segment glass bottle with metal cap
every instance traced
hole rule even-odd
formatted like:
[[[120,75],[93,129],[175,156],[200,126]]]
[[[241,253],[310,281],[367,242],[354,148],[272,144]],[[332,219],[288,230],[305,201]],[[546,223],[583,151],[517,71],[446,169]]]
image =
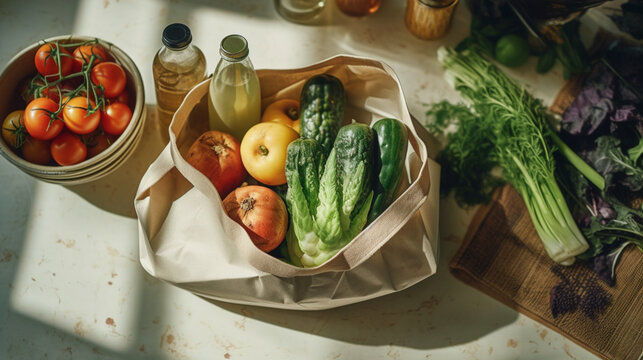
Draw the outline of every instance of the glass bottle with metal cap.
[[[163,31],[162,38],[163,45],[154,57],[153,64],[153,71],[158,113],[163,136],[167,137],[167,129],[175,112],[182,102],[187,93],[197,84],[206,79],[206,63],[205,56],[199,48],[191,43],[192,37],[190,30],[185,24],[175,23],[167,26]]]
[[[260,121],[261,103],[261,97],[258,77],[248,56],[249,52],[247,40],[242,35],[228,35],[221,41],[220,50],[221,59],[217,65],[209,88],[209,119],[210,129],[222,131],[231,134],[240,142],[249,128]]]

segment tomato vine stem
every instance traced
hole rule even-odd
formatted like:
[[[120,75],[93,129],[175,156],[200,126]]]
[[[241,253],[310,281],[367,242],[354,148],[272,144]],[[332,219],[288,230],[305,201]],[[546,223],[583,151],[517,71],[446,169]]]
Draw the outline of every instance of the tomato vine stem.
[[[55,86],[59,95],[58,110],[52,113],[57,117],[70,99],[79,95],[82,91],[86,91],[87,105],[87,116],[105,108],[104,88],[102,84],[96,85],[91,79],[91,70],[93,65],[97,59],[102,60],[100,56],[94,53],[93,48],[89,61],[83,63],[81,70],[67,75],[62,75],[61,56],[66,56],[74,59],[74,56],[66,53],[61,53],[60,49],[75,47],[91,44],[99,45],[103,43],[97,39],[73,43],[61,43],[57,40],[50,44],[50,52],[45,59],[53,59],[58,67],[58,73],[44,76],[39,74],[32,78],[28,91],[28,96],[41,97],[45,90]],[[60,85],[63,81],[72,79],[82,77],[84,81],[73,90],[66,90],[61,88]],[[92,97],[96,100],[94,106],[90,106]],[[37,83],[39,80],[42,84]]]

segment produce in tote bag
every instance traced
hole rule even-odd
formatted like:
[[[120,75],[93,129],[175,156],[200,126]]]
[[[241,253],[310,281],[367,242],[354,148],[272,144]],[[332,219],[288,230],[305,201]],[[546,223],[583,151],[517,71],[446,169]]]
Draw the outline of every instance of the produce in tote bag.
[[[279,246],[284,238],[288,227],[288,217],[286,207],[283,201],[276,192],[266,187],[253,185],[239,187],[232,192],[223,200],[223,206],[229,216],[236,222],[241,224],[248,233],[253,243],[260,249],[265,252],[270,252]]]
[[[401,184],[404,171],[404,164],[407,152],[408,142],[408,135],[406,127],[399,120],[388,118],[379,120],[372,126],[377,136],[377,143],[378,145],[375,158],[376,167],[373,187],[375,192],[371,208],[368,217],[369,222],[374,221],[393,202]]]
[[[323,74],[308,78],[300,94],[305,107],[303,138],[292,128],[295,116],[289,116],[287,126],[281,118],[289,108],[296,110],[297,102],[291,99],[279,100],[268,106],[264,113],[266,120],[251,127],[241,141],[240,150],[243,167],[252,178],[247,180],[269,186],[287,185],[286,199],[289,212],[286,212],[282,202],[267,202],[277,214],[285,214],[283,223],[280,216],[275,217],[255,210],[257,196],[251,196],[249,188],[242,186],[228,194],[243,181],[246,173],[241,171],[238,162],[238,145],[231,135],[212,130],[200,136],[193,144],[186,159],[213,182],[221,197],[225,197],[223,204],[229,216],[245,228],[255,245],[263,251],[270,252],[280,245],[286,234],[289,213],[291,233],[287,239],[287,250],[280,253],[284,260],[297,266],[314,267],[323,264],[350,242],[362,230],[369,220],[373,221],[393,202],[401,181],[407,149],[408,139],[406,127],[398,120],[389,118],[377,121],[372,128],[365,124],[353,123],[342,127],[345,98],[342,82],[334,76]],[[254,195],[271,193],[278,198],[277,194],[265,187],[251,186]],[[330,142],[334,142],[329,155],[323,145]],[[274,232],[265,225],[276,220]]]
[[[298,151],[297,161],[286,166],[286,172],[298,169],[305,191],[316,195],[303,197],[306,206],[317,209],[321,192],[337,198],[334,224],[339,226],[341,236],[331,227],[325,228],[335,242],[347,244],[320,265],[309,268],[299,267],[280,259],[280,254],[288,253],[286,245],[300,244],[289,240],[294,234],[294,218],[292,213],[286,243],[268,254],[255,246],[248,230],[228,216],[218,193],[210,180],[185,160],[190,144],[205,130],[200,120],[207,112],[207,82],[197,86],[187,97],[173,119],[168,147],[151,166],[141,182],[136,202],[140,225],[141,263],[149,273],[209,299],[289,309],[325,309],[362,301],[406,288],[434,273],[436,269],[437,234],[437,201],[439,169],[428,156],[424,128],[410,118],[400,86],[390,68],[378,61],[346,57],[337,57],[304,69],[290,70],[259,70],[263,107],[283,99],[298,98],[307,80],[318,75],[332,75],[341,82],[346,92],[346,104],[356,123],[344,126],[332,143],[331,150],[342,144],[360,144],[363,149],[357,154],[336,149],[334,155],[321,156],[323,149],[316,139],[299,138],[289,146]],[[377,186],[379,144],[370,123],[385,117],[397,118],[408,131],[408,150],[404,162],[397,198],[376,220],[365,226]],[[335,187],[324,188],[321,184],[332,178],[334,172]],[[246,178],[251,185],[242,186],[235,191],[254,186],[256,179]],[[343,198],[352,199],[344,207]],[[362,94],[365,88],[371,89],[369,94]],[[278,191],[282,186],[271,187]]]
[[[300,105],[299,101],[292,99],[281,99],[272,103],[264,110],[261,121],[264,122],[276,122],[290,127],[298,133],[300,132]]]
[[[240,144],[232,135],[214,130],[211,130],[204,133],[195,140],[189,149],[185,160],[202,173],[208,177],[223,199],[225,196],[241,184],[247,174],[242,162],[240,151]]]
[[[307,267],[318,266],[329,259],[353,239],[365,226],[373,195],[371,184],[373,155],[375,143],[373,130],[365,124],[350,124],[340,129],[323,171],[320,176],[319,166],[323,161],[323,149],[313,140],[298,140],[289,146],[286,171],[288,183],[287,203],[290,209],[293,233],[287,238],[290,259],[295,265]]]
[[[301,128],[300,133],[302,138],[313,139],[317,140],[320,144],[325,158],[329,155],[336,136],[343,122],[346,99],[344,88],[342,82],[334,76],[327,74],[322,74],[312,77],[306,81],[301,92],[300,100],[301,106]]]

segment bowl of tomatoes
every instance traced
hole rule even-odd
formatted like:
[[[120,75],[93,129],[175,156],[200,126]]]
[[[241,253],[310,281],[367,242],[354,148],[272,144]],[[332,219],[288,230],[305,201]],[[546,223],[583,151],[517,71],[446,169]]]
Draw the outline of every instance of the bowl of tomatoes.
[[[58,36],[34,44],[21,51],[6,65],[0,76],[0,118],[2,122],[2,136],[0,140],[0,153],[10,162],[28,174],[45,181],[69,185],[89,182],[109,174],[129,158],[141,138],[145,114],[143,81],[137,67],[128,55],[115,45],[97,38],[78,36]]]

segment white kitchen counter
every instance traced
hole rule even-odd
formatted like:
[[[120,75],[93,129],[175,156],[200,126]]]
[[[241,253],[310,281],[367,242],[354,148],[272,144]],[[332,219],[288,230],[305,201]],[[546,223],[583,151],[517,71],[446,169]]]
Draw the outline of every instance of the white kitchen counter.
[[[459,5],[451,32],[440,41],[428,42],[414,38],[403,25],[405,0],[384,0],[381,9],[369,18],[355,19],[338,14],[331,1],[324,26],[301,26],[282,20],[274,10],[272,1],[142,0],[4,0],[0,2],[0,66],[4,66],[15,53],[38,40],[64,34],[95,36],[116,44],[131,56],[143,76],[150,116],[146,132],[135,155],[121,170],[97,182],[81,186],[65,187],[34,180],[0,157],[0,359],[112,359],[135,358],[170,359],[591,359],[593,355],[563,337],[451,277],[447,264],[460,244],[472,213],[458,209],[450,198],[441,202],[440,224],[441,252],[438,274],[402,292],[365,302],[328,311],[310,312],[286,311],[208,301],[146,275],[139,263],[137,224],[133,209],[133,197],[141,175],[161,149],[158,129],[154,127],[153,107],[155,102],[151,65],[165,25],[182,21],[191,27],[194,42],[205,52],[210,73],[218,60],[219,39],[230,33],[241,33],[250,43],[250,56],[256,68],[290,68],[304,66],[340,53],[371,57],[387,62],[395,69],[403,85],[411,113],[420,120],[424,119],[425,104],[445,98],[455,101],[460,97],[446,85],[436,60],[436,50],[441,44],[454,45],[468,33],[469,15],[463,3]],[[533,62],[514,72],[545,100],[550,102],[562,83],[559,67],[546,76],[536,76]]]

